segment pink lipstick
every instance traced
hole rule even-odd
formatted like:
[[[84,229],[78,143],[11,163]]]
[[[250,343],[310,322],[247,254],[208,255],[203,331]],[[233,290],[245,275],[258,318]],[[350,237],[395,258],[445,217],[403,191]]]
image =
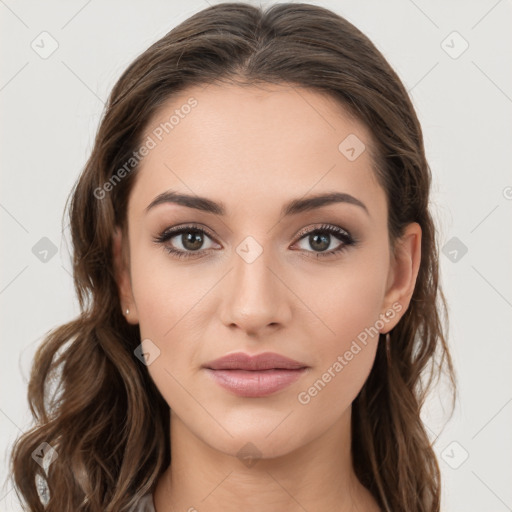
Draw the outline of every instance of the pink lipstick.
[[[275,353],[267,352],[252,356],[239,352],[227,355],[203,365],[205,369],[217,384],[239,396],[246,397],[264,397],[283,389],[297,380],[310,368],[305,364]]]

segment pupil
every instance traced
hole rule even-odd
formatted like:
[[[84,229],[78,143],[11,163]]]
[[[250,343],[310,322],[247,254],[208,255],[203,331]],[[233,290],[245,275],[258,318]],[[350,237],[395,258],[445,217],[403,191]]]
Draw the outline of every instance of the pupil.
[[[315,246],[316,242],[320,240],[320,245],[322,246],[316,248],[320,250],[324,250],[328,248],[329,244],[329,236],[331,235],[319,234],[312,234],[314,235],[310,235],[310,242],[313,248],[315,248]]]

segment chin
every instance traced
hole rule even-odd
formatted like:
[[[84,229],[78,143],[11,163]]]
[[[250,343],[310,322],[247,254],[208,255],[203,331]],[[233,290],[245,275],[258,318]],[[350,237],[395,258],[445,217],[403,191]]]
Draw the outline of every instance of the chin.
[[[216,431],[204,432],[201,437],[210,447],[227,455],[238,458],[243,463],[252,459],[270,459],[284,456],[303,446],[315,437],[315,433],[304,430],[296,432],[290,428],[291,424],[285,425],[286,419],[280,426],[278,422],[245,422],[241,425],[225,425],[231,436],[225,432],[221,435]],[[281,414],[280,421],[288,414]],[[246,464],[249,468],[251,464]]]
[[[240,460],[241,464],[249,468],[256,464],[259,461],[272,459],[284,456],[294,451],[299,446],[294,446],[289,442],[282,440],[275,441],[273,442],[265,438],[266,434],[262,434],[261,437],[236,437],[228,442],[223,443],[219,446],[213,446],[215,449]]]

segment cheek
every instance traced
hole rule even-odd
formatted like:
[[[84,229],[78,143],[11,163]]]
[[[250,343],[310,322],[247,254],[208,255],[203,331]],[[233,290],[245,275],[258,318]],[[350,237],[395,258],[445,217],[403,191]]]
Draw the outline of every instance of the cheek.
[[[190,388],[189,380],[201,361],[199,352],[200,346],[196,341],[196,333],[201,330],[202,315],[201,302],[215,282],[217,277],[212,276],[198,280],[197,273],[192,267],[188,268],[170,264],[164,256],[155,257],[135,251],[132,261],[132,287],[137,309],[141,339],[149,339],[159,350],[158,355],[148,367],[148,372],[169,405],[185,412],[191,408],[190,397],[180,383],[186,384],[186,389]]]
[[[315,346],[326,354],[348,350],[352,340],[374,327],[381,315],[388,269],[384,258],[378,258],[377,254],[366,253],[362,251],[354,254],[349,260],[344,261],[337,267],[331,267],[306,278],[298,277],[293,288],[300,297],[304,297],[307,305],[313,315],[312,319],[317,333],[316,338],[323,341]]]
[[[323,295],[321,299],[325,306],[321,312],[323,321],[329,329],[322,328],[323,335],[315,337],[316,364],[296,397],[298,402],[308,417],[317,417],[320,424],[329,425],[347,410],[362,388],[372,368],[379,340],[378,323],[380,310],[379,287],[371,283],[371,278],[354,280],[346,278],[341,285],[333,287],[329,293]]]
[[[215,281],[215,276],[198,280],[197,271],[192,267],[179,266],[168,261],[164,255],[160,254],[156,257],[152,254],[142,254],[134,255],[132,262],[132,283],[133,293],[136,304],[140,328],[142,337],[158,339],[162,341],[172,337],[175,332],[180,330],[182,321],[187,319],[190,313],[194,314],[194,310],[208,290]]]
[[[351,404],[364,384],[372,368],[379,340],[379,328],[382,322],[380,317],[387,273],[385,262],[362,256],[355,264],[342,266],[329,276],[316,281],[319,286],[309,287],[307,304],[321,322],[314,321],[314,325],[308,326],[310,330],[310,338],[314,341],[316,365],[310,377],[306,380],[297,398],[298,403],[310,410],[308,414],[319,414],[328,422],[338,416]],[[306,293],[306,282],[303,293]]]

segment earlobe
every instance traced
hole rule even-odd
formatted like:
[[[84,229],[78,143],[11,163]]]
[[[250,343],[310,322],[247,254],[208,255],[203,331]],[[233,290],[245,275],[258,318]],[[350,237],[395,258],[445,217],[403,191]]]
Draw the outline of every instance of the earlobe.
[[[123,242],[123,237],[121,229],[117,226],[112,238],[112,246],[113,256],[114,272],[119,293],[120,301],[122,312],[126,319],[131,324],[138,324],[138,318],[132,291],[129,269],[129,259],[126,248]]]
[[[409,306],[415,287],[421,261],[421,227],[418,223],[412,222],[406,227],[402,236],[396,243],[395,252],[391,264],[387,291],[384,302],[385,309],[384,314],[389,311],[397,312],[380,332],[386,333],[395,327]]]

